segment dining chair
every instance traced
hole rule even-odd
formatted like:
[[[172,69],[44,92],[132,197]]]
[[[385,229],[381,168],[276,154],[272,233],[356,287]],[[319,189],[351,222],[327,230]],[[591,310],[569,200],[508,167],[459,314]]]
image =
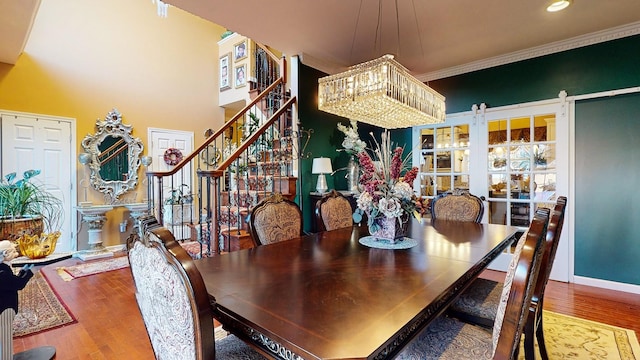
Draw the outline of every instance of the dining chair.
[[[493,330],[464,322],[446,315],[440,315],[423,330],[400,352],[396,359],[403,360],[450,359],[454,360],[469,359],[494,359],[503,360],[516,358],[524,326],[526,315],[540,267],[550,209],[538,209],[527,233],[520,238],[509,266],[500,298],[500,303],[494,323]]]
[[[303,235],[303,229],[302,212],[296,203],[283,197],[281,193],[273,193],[255,206],[249,213],[249,232],[253,241],[256,246],[263,245],[288,240]]]
[[[128,256],[135,287],[135,295],[156,359],[168,360],[179,359],[201,360],[210,359],[265,359],[261,354],[233,335],[229,335],[219,340],[214,340],[213,308],[201,275],[190,256],[177,242],[169,230],[153,222],[143,222],[142,236],[133,233],[128,240]]]
[[[332,230],[340,228],[351,227],[353,224],[353,211],[350,203],[344,195],[334,189],[329,192],[316,202],[315,207],[315,213],[316,227],[318,231],[323,231]]]
[[[480,222],[484,212],[484,207],[483,202],[479,197],[469,193],[467,190],[455,189],[454,190],[443,193],[433,199],[430,206],[431,215],[431,219],[456,220],[454,221]]]
[[[548,359],[543,332],[542,319],[544,291],[548,282],[560,238],[564,220],[567,198],[561,195],[557,201],[551,214],[545,239],[546,245],[541,262],[540,274],[534,288],[530,309],[527,316],[524,333],[525,337],[524,350],[526,359],[534,359],[534,335],[538,342],[538,347],[542,359]],[[465,291],[449,308],[449,315],[456,317],[463,321],[487,327],[493,326],[496,313],[498,308],[502,283],[488,279],[478,278]]]

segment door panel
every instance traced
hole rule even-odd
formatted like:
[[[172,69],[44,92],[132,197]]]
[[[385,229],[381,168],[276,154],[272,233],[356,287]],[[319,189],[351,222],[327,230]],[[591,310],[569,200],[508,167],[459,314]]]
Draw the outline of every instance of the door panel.
[[[66,121],[51,118],[22,115],[2,115],[2,175],[16,171],[20,176],[24,171],[32,169],[39,169],[42,173],[32,180],[40,183],[51,193],[63,202],[63,217],[61,227],[62,234],[56,246],[56,252],[68,252],[73,251],[77,248],[75,233],[72,228],[76,214],[73,210],[72,183],[72,174],[75,170],[73,165],[71,143],[72,136],[71,132],[72,120]]]

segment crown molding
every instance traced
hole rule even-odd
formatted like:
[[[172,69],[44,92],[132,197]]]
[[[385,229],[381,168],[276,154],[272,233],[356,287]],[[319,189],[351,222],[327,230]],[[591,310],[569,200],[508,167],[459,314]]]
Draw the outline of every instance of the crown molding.
[[[415,76],[419,81],[426,82],[449,77],[480,70],[534,58],[596,44],[640,34],[640,21],[616,27],[601,31],[543,45],[507,54],[481,60],[465,64]]]

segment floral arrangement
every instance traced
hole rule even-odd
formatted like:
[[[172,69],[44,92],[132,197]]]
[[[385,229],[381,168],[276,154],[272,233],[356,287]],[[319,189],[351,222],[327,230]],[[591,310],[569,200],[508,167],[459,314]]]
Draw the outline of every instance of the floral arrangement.
[[[418,172],[417,166],[409,169],[407,165],[411,156],[410,154],[403,158],[404,147],[397,146],[393,150],[389,134],[385,131],[382,135],[381,143],[375,142],[376,147],[373,151],[373,159],[365,150],[357,154],[362,172],[359,183],[365,188],[356,201],[358,206],[354,214],[354,219],[357,223],[362,219],[362,215],[366,213],[368,217],[368,224],[370,232],[376,232],[380,226],[377,220],[383,217],[390,218],[397,218],[402,222],[403,215],[413,215],[419,220],[424,210],[421,200],[415,195],[412,186]],[[402,171],[406,170],[403,177]],[[403,217],[408,220],[408,216]]]
[[[336,151],[341,151],[343,150],[347,152],[351,155],[356,155],[365,150],[366,146],[366,143],[360,139],[357,130],[357,120],[351,120],[349,128],[341,123],[337,123],[338,130],[344,133],[345,137],[342,143],[343,149],[339,149]]]

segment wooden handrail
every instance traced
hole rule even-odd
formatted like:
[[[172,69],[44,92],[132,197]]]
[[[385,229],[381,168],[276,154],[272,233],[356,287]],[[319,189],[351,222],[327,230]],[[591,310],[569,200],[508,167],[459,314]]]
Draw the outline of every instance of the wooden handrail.
[[[243,116],[268,93],[275,89],[279,85],[285,83],[283,77],[281,77],[268,87],[257,97],[248,104],[244,108],[228,121],[218,130],[213,134],[189,155],[185,157],[172,169],[168,171],[150,171],[146,173],[149,176],[159,177],[164,176],[171,176],[178,172],[184,165],[188,163],[194,158],[219,136],[236,122],[239,118]]]
[[[283,104],[274,114],[247,139],[226,159],[216,168],[219,170],[223,170],[227,168],[234,161],[239,157],[244,150],[245,150],[261,136],[264,132],[263,130],[267,129],[270,126],[296,101],[296,97],[292,97]]]

